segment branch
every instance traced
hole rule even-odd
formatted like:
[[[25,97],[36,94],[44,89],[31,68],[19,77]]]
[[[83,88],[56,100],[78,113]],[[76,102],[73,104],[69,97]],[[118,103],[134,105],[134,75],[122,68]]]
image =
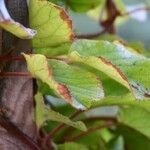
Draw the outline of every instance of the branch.
[[[30,74],[27,72],[0,72],[0,77],[4,78],[11,77],[23,77],[32,78],[31,74]]]
[[[74,141],[80,139],[80,138],[89,134],[96,131],[101,129],[110,127],[116,124],[113,123],[115,122],[107,122],[106,124],[98,126],[94,128],[89,128],[86,132],[82,132],[79,134],[73,137],[69,138],[65,138],[65,142],[68,141]]]
[[[117,9],[113,1],[109,0],[107,0],[105,5],[105,9],[106,9],[108,14],[108,18],[104,21],[101,21],[102,15],[100,18],[100,25],[101,25],[105,28],[101,31],[96,33],[86,34],[77,35],[74,37],[81,39],[85,38],[88,39],[94,38],[99,36],[107,32],[113,34],[115,33],[115,30],[113,25],[116,19],[120,14],[120,13]]]
[[[103,30],[95,33],[83,34],[75,35],[75,38],[82,39],[87,38],[85,39],[90,39],[95,38],[103,34],[107,31],[107,29],[103,29]]]

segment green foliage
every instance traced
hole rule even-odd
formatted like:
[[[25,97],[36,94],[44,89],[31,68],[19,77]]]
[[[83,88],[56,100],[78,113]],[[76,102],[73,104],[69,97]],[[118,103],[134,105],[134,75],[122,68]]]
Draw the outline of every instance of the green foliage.
[[[150,113],[150,111],[142,108],[140,107],[131,106],[127,106],[127,108],[125,107],[120,109],[118,116],[118,119],[120,123],[136,130],[137,131],[138,131],[149,138],[150,138],[150,127],[149,129],[150,124],[149,119],[148,120]]]
[[[38,128],[42,128],[44,133],[47,135],[50,129],[55,137],[51,137],[58,150],[75,150],[79,149],[86,150],[125,150],[125,146],[129,150],[137,150],[150,149],[150,124],[149,120],[150,112],[149,110],[150,106],[150,68],[149,70],[150,62],[149,54],[142,44],[136,42],[129,43],[116,35],[111,35],[97,36],[94,40],[80,39],[74,39],[74,35],[72,27],[72,22],[69,16],[63,7],[68,8],[78,13],[82,12],[86,13],[90,10],[97,7],[106,12],[106,0],[48,0],[30,0],[29,9],[30,27],[38,32],[32,41],[32,45],[35,54],[23,54],[26,61],[28,70],[33,78],[37,79],[38,93],[35,97],[36,101],[35,112],[35,121]],[[17,23],[11,18],[7,25],[5,19],[0,24],[1,27],[21,38],[26,38],[31,36],[27,29],[21,25]],[[107,115],[102,116],[100,112],[95,110],[95,113],[90,112],[92,117],[88,117],[87,113],[84,110],[88,111],[95,108],[107,107],[105,106],[117,106],[115,116]],[[125,6],[121,0],[115,0],[113,3],[121,14],[126,13]],[[51,109],[45,104],[42,95],[50,95],[52,99],[48,99],[47,103],[51,105]],[[77,113],[68,118],[69,114],[73,113],[74,109],[78,109]],[[68,125],[63,128],[59,123]],[[80,130],[71,129],[69,126],[73,127]],[[57,122],[53,125],[52,121]],[[60,105],[58,101],[63,102]],[[56,125],[61,128],[55,128]],[[55,98],[59,98],[57,102]],[[54,133],[57,131],[56,136]],[[100,128],[94,128],[98,126]],[[1,5],[0,10],[2,10]],[[46,127],[44,128],[45,123]]]
[[[28,69],[31,73],[33,77],[40,79],[43,83],[46,83],[49,87],[49,88],[53,90],[55,94],[61,98],[62,98],[67,102],[79,109],[85,109],[85,107],[90,107],[92,102],[93,101],[97,101],[103,98],[104,96],[103,89],[101,83],[94,74],[90,73],[91,72],[84,71],[79,68],[67,65],[66,63],[61,61],[55,60],[49,60],[47,61],[45,56],[39,54],[31,55],[26,55],[24,54],[25,57],[28,65]],[[43,93],[46,94],[46,92]]]
[[[35,97],[36,101],[36,105],[35,114],[36,122],[39,128],[44,123],[49,120],[63,123],[78,129],[82,131],[86,131],[86,127],[83,122],[79,121],[75,122],[71,121],[68,117],[64,116],[61,114],[59,114],[59,113],[52,110],[45,106],[45,104],[44,104],[42,95],[39,92]]]

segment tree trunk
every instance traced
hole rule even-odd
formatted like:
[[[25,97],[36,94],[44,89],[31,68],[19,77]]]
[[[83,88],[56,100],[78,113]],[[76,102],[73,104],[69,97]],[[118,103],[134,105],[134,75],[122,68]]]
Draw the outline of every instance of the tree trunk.
[[[0,115],[0,150],[16,150],[20,149],[23,150],[38,149],[36,145],[33,141],[33,139],[36,143],[36,127],[33,120],[34,118],[33,112],[34,106],[33,99],[33,82],[32,78],[22,77],[0,77],[0,105],[1,109],[6,109],[7,119],[5,115]],[[22,40],[15,37],[6,31],[0,32],[1,41],[0,56],[8,55],[15,56],[20,56],[22,52],[27,53],[31,53],[30,40]],[[6,3],[8,10],[13,19],[21,23],[27,27],[28,25],[28,11],[27,7],[26,0],[7,0]],[[4,62],[0,62],[4,66],[0,67],[2,72],[26,72],[26,65],[25,61],[13,61]]]

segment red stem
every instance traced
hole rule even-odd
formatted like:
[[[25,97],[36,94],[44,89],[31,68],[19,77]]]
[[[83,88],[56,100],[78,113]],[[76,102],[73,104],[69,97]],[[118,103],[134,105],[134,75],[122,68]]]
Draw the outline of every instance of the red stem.
[[[106,27],[101,31],[95,33],[83,34],[77,35],[74,37],[81,39],[85,39],[83,38],[90,39],[95,38],[107,32],[114,22],[117,17],[120,16],[124,16],[129,15],[138,11],[147,10],[145,11],[150,11],[150,8],[148,7],[141,7],[143,8],[138,8],[136,9],[123,14],[119,14],[119,13],[111,20],[109,20],[109,25]]]
[[[68,141],[74,141],[81,138],[82,137],[87,135],[91,133],[101,129],[110,127],[114,125],[114,122],[107,122],[106,124],[98,126],[94,128],[89,128],[86,132],[82,132],[79,134],[73,137],[69,138],[65,138],[65,142]]]
[[[0,72],[0,77],[25,77],[32,78],[31,74],[30,74],[26,72]]]
[[[23,56],[0,56],[0,61],[4,61],[2,60],[7,61],[11,61],[15,60],[18,61],[25,60]]]
[[[45,138],[44,143],[43,141],[44,146],[46,143],[46,146],[53,136],[54,137],[63,127],[64,129],[65,124],[63,123],[61,124],[57,127],[55,128],[50,132],[48,134]],[[77,111],[70,116],[69,118],[72,119],[79,115],[79,114],[83,112],[84,111],[79,111],[81,110]]]

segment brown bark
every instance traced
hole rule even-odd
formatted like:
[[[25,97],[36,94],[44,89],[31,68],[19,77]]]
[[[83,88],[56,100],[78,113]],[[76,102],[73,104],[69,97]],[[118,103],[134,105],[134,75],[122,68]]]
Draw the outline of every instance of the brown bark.
[[[33,120],[33,111],[34,107],[33,100],[33,81],[31,78],[21,77],[13,77],[15,78],[9,77],[5,78],[0,77],[0,107],[7,108],[7,114],[8,118],[4,117],[5,116],[0,116],[0,150],[16,150],[20,149],[23,150],[38,149],[32,145],[36,144],[32,140],[36,141],[36,128],[35,124]],[[0,37],[2,37],[1,41],[1,45],[0,55],[6,55],[8,54],[14,56],[19,56],[23,52],[27,53],[31,52],[30,41],[28,40],[22,40],[15,37],[6,31],[2,31]],[[28,12],[27,7],[26,0],[7,0],[6,2],[9,12],[14,19],[22,24],[27,27],[28,25]],[[0,62],[3,66],[0,71],[7,72],[15,72],[13,71],[22,72],[26,72],[26,63],[23,61],[11,61],[7,62]],[[32,141],[30,144],[30,140]],[[29,139],[29,144],[28,142]]]

